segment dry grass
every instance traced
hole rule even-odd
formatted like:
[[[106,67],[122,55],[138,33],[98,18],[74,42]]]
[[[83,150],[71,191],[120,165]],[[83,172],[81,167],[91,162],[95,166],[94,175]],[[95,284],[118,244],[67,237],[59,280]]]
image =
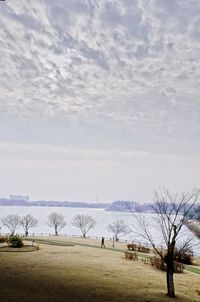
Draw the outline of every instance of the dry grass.
[[[132,301],[136,302],[155,302],[172,301],[165,296],[166,289],[165,280],[165,273],[159,271],[139,261],[130,261],[125,258],[123,253],[117,253],[103,248],[99,249],[77,245],[73,246],[53,246],[40,244],[40,250],[30,253],[14,253],[0,252],[1,271],[0,278],[0,288],[1,302],[31,302],[69,302],[78,301],[87,302],[91,301],[128,302]],[[199,301],[198,293],[200,281],[200,276],[189,272],[175,275],[175,281],[177,297],[176,302],[195,302]],[[93,244],[99,245],[99,241],[79,239],[70,239],[74,242]],[[62,238],[57,238],[57,240],[69,241],[69,239]],[[126,246],[124,244],[116,243],[121,248]]]

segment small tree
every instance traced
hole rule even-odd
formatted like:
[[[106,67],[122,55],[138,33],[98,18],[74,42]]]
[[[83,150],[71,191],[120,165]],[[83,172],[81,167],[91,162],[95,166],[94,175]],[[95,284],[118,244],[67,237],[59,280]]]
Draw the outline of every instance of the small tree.
[[[180,238],[183,238],[183,234],[181,234],[182,227],[187,223],[189,219],[193,219],[200,209],[200,207],[197,203],[200,196],[200,190],[195,188],[191,192],[183,193],[171,193],[166,189],[161,189],[155,192],[154,197],[155,202],[152,206],[152,209],[156,215],[156,223],[160,231],[165,243],[166,247],[166,253],[164,253],[157,248],[153,237],[149,228],[149,224],[147,222],[144,217],[134,215],[138,223],[138,230],[133,232],[138,234],[150,242],[154,250],[161,258],[166,264],[167,269],[166,273],[167,293],[168,297],[175,297],[174,278],[173,279],[174,269],[174,263],[183,253],[188,251],[189,245],[192,239],[186,237],[185,241],[178,246],[177,242]]]
[[[1,219],[2,224],[7,227],[10,231],[11,235],[14,235],[17,228],[19,227],[21,219],[20,220],[20,216],[13,214],[11,214],[6,216]]]
[[[14,248],[19,248],[23,247],[24,244],[23,243],[22,238],[17,235],[10,235],[8,239],[7,240],[8,245]]]
[[[64,215],[54,212],[52,213],[48,216],[48,225],[53,228],[54,228],[55,233],[56,237],[58,235],[58,231],[65,227],[66,226],[66,222],[63,220],[65,219]]]
[[[28,236],[28,233],[29,229],[33,228],[38,226],[38,220],[33,217],[32,215],[28,214],[27,215],[22,217],[21,222],[21,224],[24,230],[25,234],[25,236]]]
[[[107,228],[109,232],[112,232],[116,241],[119,241],[119,238],[124,235],[128,234],[131,231],[128,226],[123,220],[118,220],[116,221],[111,224],[109,224]]]
[[[84,239],[86,236],[86,235],[90,229],[94,228],[94,227],[96,224],[96,222],[91,216],[87,215],[77,215],[73,218],[72,225],[80,229],[82,233]]]

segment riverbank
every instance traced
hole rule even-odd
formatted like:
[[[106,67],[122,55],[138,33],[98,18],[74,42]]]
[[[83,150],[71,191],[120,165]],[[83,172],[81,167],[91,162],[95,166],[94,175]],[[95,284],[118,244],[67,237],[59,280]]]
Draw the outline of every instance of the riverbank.
[[[99,248],[100,241],[80,238],[72,239],[71,237],[70,242],[75,245],[64,246],[65,243],[69,243],[69,238],[58,237],[54,239],[64,245],[59,246],[39,243],[39,250],[29,253],[8,253],[4,252],[0,253],[1,272],[0,279],[1,301],[4,302],[27,301],[36,302],[53,302],[57,301],[62,302],[91,301],[100,302],[104,301],[127,302],[145,302],[149,301],[154,302],[172,301],[165,296],[166,290],[165,277],[165,273],[157,270],[141,261],[131,261],[126,259],[123,253],[112,251],[112,242],[106,242],[107,248]],[[175,284],[177,295],[176,301],[185,302],[195,302],[199,301],[198,291],[199,289],[200,276],[186,270],[184,273],[175,275]],[[123,243],[116,243],[115,249],[125,249],[126,245]]]

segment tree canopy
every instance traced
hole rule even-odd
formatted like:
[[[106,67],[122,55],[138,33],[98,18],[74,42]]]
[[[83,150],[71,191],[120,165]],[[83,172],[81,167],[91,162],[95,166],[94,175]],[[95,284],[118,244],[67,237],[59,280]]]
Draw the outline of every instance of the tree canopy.
[[[73,219],[72,224],[73,225],[81,230],[83,237],[85,238],[87,233],[88,233],[90,229],[94,228],[94,227],[96,224],[96,222],[92,217],[88,215],[83,215],[83,214],[81,215],[80,214],[76,215]]]
[[[7,227],[10,231],[12,235],[14,235],[16,230],[19,226],[21,221],[20,216],[19,216],[15,214],[11,214],[6,216],[1,219],[2,224]]]
[[[116,241],[118,241],[120,237],[127,234],[131,231],[127,224],[122,220],[118,220],[110,224],[108,224],[108,228],[107,226],[108,231],[112,232],[114,236]]]
[[[52,212],[48,217],[48,225],[53,228],[54,228],[55,235],[57,236],[59,231],[65,227],[66,226],[65,217],[64,215],[54,212]]]

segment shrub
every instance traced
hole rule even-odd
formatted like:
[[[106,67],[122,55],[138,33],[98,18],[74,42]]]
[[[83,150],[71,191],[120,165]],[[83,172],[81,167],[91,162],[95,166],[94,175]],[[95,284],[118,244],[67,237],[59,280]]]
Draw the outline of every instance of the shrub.
[[[10,235],[8,239],[8,243],[9,245],[10,246],[14,248],[18,248],[23,247],[23,243],[22,238],[17,235]]]
[[[0,243],[4,243],[7,242],[7,237],[0,237]]]
[[[184,267],[185,266],[181,263],[175,261],[174,264],[174,272],[177,273],[183,273]]]
[[[135,251],[137,250],[137,245],[132,243],[133,244],[127,244],[127,248],[130,250]]]
[[[193,263],[192,252],[187,251],[189,252],[184,252],[178,253],[177,258],[176,256],[176,261],[177,261],[184,264],[189,264],[189,265]]]
[[[138,252],[145,253],[149,253],[150,251],[150,249],[146,247],[142,246],[138,246]]]
[[[127,247],[129,250],[136,251],[143,253],[149,253],[150,251],[150,249],[146,247],[140,245],[136,246],[138,245],[131,243],[133,244],[127,244]]]
[[[137,254],[134,252],[135,253],[130,252],[126,252],[124,253],[126,258],[126,259],[133,260],[137,260],[138,258]]]
[[[150,258],[151,264],[151,265],[155,267],[160,270],[165,271],[166,271],[166,264],[163,260],[163,259],[156,257],[152,257]]]
[[[152,257],[150,258],[151,264],[151,265],[155,267],[160,270],[165,271],[167,270],[167,266],[164,260],[160,258],[156,257]],[[183,264],[176,261],[174,261],[174,273],[182,273],[184,269],[184,265]]]

